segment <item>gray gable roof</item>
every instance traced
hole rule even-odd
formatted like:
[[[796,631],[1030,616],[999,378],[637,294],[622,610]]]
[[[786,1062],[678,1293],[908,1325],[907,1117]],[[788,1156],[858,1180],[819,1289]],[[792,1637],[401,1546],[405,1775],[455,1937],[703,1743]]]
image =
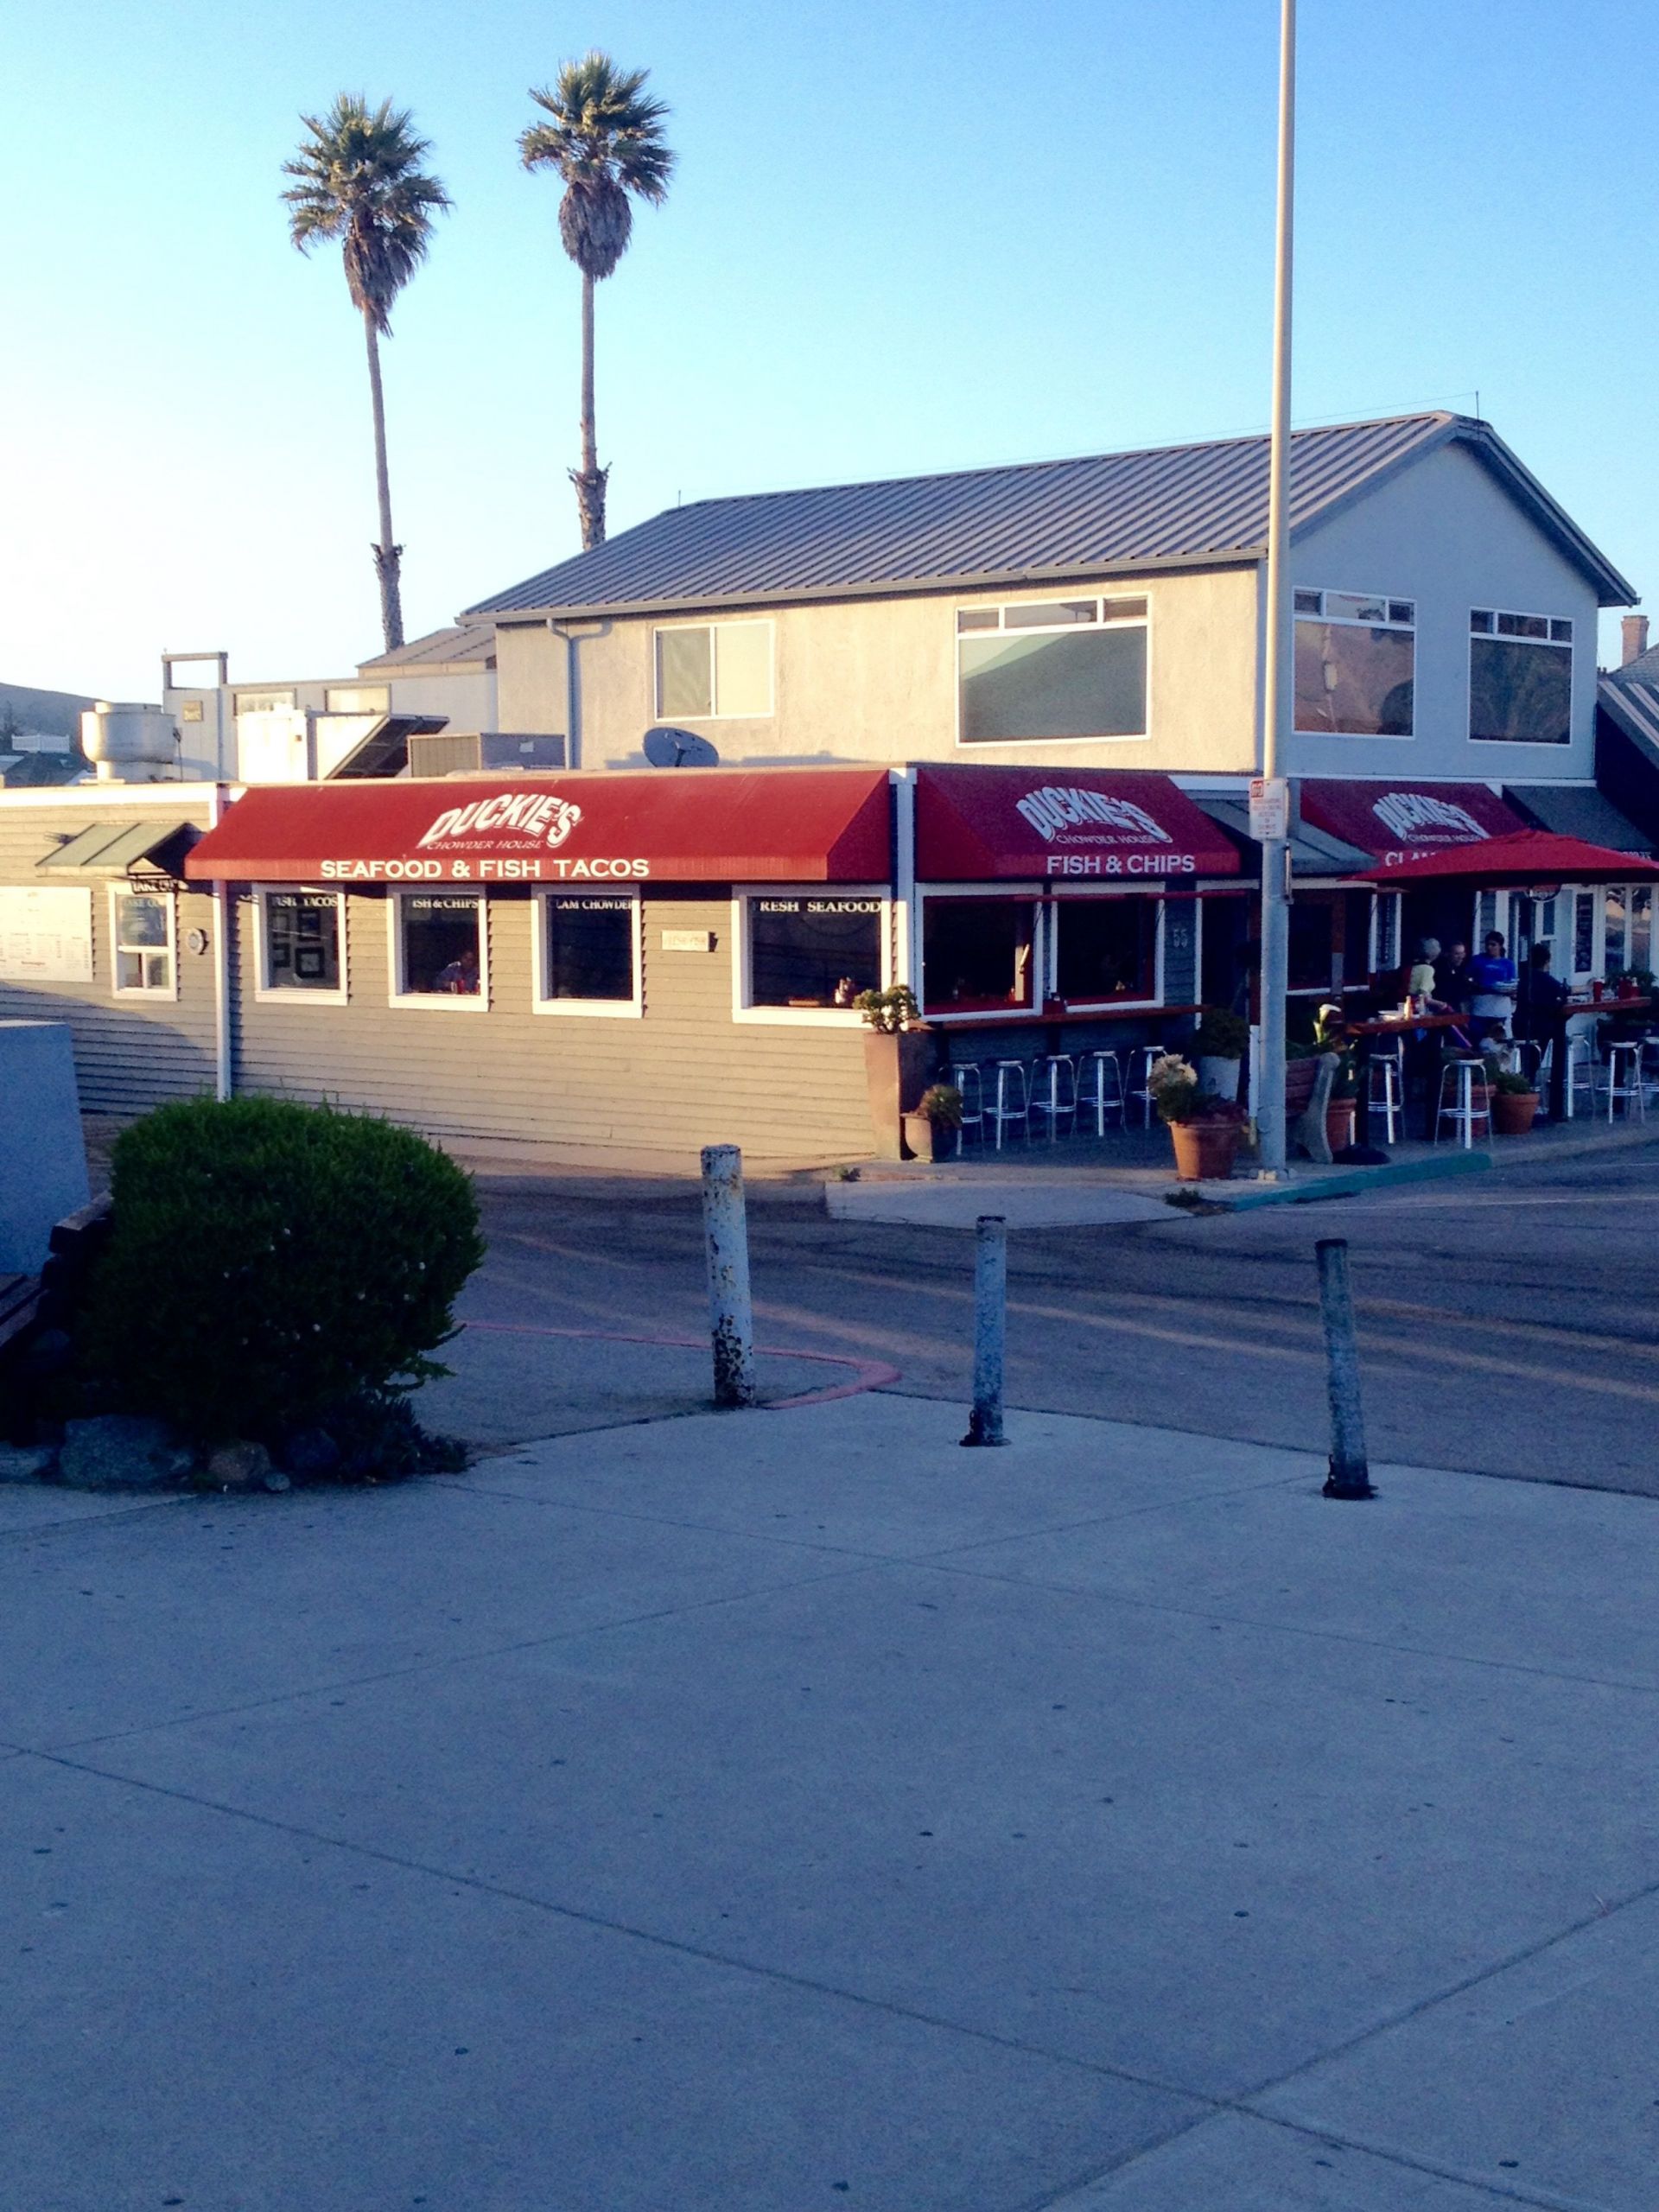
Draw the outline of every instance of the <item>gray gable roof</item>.
[[[666,607],[683,608],[1084,576],[1258,559],[1266,547],[1268,440],[1257,436],[1103,456],[706,501],[675,508],[467,609],[461,620],[531,613],[573,617]],[[1486,423],[1439,412],[1296,432],[1292,454],[1292,529],[1307,529],[1424,453],[1455,441],[1480,457],[1610,604],[1630,604],[1636,594]]]

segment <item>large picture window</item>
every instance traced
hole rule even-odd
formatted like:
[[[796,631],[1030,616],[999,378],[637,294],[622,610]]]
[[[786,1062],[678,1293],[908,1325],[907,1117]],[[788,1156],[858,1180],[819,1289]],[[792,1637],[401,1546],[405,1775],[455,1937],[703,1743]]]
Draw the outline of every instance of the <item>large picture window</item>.
[[[396,1002],[481,1011],[487,1007],[487,946],[482,898],[477,893],[449,892],[395,893],[391,899],[393,970],[393,998]]]
[[[923,942],[925,1007],[929,1012],[944,1013],[1030,1011],[1035,1005],[1037,902],[1024,899],[934,896],[924,901]]]
[[[772,623],[769,620],[728,623],[675,626],[656,631],[656,711],[658,717],[673,720],[761,717],[772,712]]]
[[[113,987],[117,995],[176,997],[175,908],[171,893],[138,893],[118,887],[111,890],[111,938],[113,951]]]
[[[1476,741],[1565,745],[1570,741],[1573,630],[1571,620],[1478,608],[1471,613],[1470,737]]]
[[[1090,597],[958,610],[959,742],[965,747],[1037,741],[1138,738],[1147,731],[1147,603],[1144,598],[1101,599]]]
[[[304,890],[265,890],[259,893],[261,963],[257,994],[310,1002],[340,1002],[346,998],[340,895],[332,891]]]
[[[1298,589],[1295,593],[1294,703],[1296,731],[1305,734],[1410,737],[1414,730],[1414,602],[1405,600],[1325,590]]]
[[[883,901],[877,896],[754,895],[747,900],[748,1003],[755,1007],[849,1010],[860,992],[881,988]]]
[[[1075,897],[1056,900],[1053,911],[1056,936],[1056,986],[1060,998],[1077,1006],[1121,1001],[1154,1001],[1157,995],[1157,954],[1160,901],[1150,897],[1116,896],[1097,898]]]
[[[630,1014],[641,1011],[639,905],[632,896],[616,893],[575,894],[542,893],[537,900],[538,932],[536,1002],[543,1011]]]

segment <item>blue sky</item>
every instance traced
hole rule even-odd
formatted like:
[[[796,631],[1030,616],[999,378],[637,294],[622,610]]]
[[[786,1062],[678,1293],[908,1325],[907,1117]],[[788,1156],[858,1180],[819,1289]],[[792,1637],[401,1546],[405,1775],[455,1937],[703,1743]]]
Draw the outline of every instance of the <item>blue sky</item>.
[[[529,87],[592,43],[652,71],[683,164],[667,207],[640,214],[632,250],[599,298],[599,427],[614,531],[682,498],[1177,442],[1262,428],[1268,409],[1277,0],[612,0],[587,10],[499,0],[297,0],[268,10],[17,1],[0,71],[0,151],[9,221],[0,382],[0,677],[126,697],[155,696],[160,650],[225,646],[240,678],[335,672],[378,648],[366,374],[336,253],[296,254],[276,194],[300,117],[348,86],[412,106],[456,207],[397,313],[386,362],[394,499],[410,635],[574,550],[578,279],[556,244],[556,185],[517,166]],[[1659,591],[1654,453],[1653,0],[1397,0],[1372,10],[1302,0],[1296,419],[1312,422],[1441,405],[1482,410],[1627,575]]]

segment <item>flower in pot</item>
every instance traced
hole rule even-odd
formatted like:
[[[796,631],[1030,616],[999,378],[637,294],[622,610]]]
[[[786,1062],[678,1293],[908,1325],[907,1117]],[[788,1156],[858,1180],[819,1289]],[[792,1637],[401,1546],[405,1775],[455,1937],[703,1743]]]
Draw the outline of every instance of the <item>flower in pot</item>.
[[[905,1115],[913,1109],[926,1088],[932,1064],[934,1039],[923,1023],[920,1007],[912,989],[901,984],[885,990],[868,990],[856,995],[853,1002],[863,1021],[868,1090],[876,1157],[896,1160],[906,1157],[902,1126]]]
[[[1225,1099],[1236,1099],[1239,1087],[1241,1065],[1249,1045],[1249,1027],[1246,1020],[1224,1008],[1208,1008],[1204,1011],[1194,1037],[1193,1050],[1201,1090]]]
[[[1533,1080],[1516,1071],[1500,1069],[1491,1075],[1490,1088],[1490,1101],[1494,1132],[1498,1135],[1516,1135],[1530,1132],[1541,1102]]]
[[[1160,1119],[1170,1128],[1178,1178],[1189,1181],[1224,1179],[1230,1177],[1243,1130],[1245,1110],[1236,1101],[1228,1101],[1202,1089],[1197,1070],[1179,1054],[1166,1054],[1152,1063],[1147,1082]]]
[[[918,1160],[934,1161],[944,1157],[950,1137],[961,1129],[963,1122],[963,1099],[960,1089],[949,1084],[934,1084],[923,1093],[914,1108],[904,1116],[904,1135],[910,1152]]]

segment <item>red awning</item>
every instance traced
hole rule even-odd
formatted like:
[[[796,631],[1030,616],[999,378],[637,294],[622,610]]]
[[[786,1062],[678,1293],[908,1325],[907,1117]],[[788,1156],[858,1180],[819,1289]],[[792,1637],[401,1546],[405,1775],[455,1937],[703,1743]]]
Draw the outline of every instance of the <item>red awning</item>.
[[[476,882],[485,884],[658,880],[887,883],[891,876],[890,782],[885,768],[745,771],[717,769],[308,784],[249,789],[188,855],[186,874],[194,880],[322,883]]]
[[[952,765],[918,768],[916,805],[917,874],[923,881],[966,881],[1011,878],[1151,880],[1237,874],[1239,854],[1224,832],[1165,775],[1147,771],[1113,772],[1042,767],[995,767]]]
[[[1373,855],[1390,874],[1421,858],[1527,832],[1529,825],[1483,784],[1413,785],[1387,782],[1309,779],[1300,784],[1301,813],[1306,822]],[[1459,867],[1434,873],[1462,874]]]
[[[1475,884],[1521,886],[1632,880],[1659,875],[1659,862],[1550,832],[1523,830],[1516,834],[1410,855],[1396,865],[1380,866],[1370,872],[1377,880],[1399,881],[1454,877]]]

